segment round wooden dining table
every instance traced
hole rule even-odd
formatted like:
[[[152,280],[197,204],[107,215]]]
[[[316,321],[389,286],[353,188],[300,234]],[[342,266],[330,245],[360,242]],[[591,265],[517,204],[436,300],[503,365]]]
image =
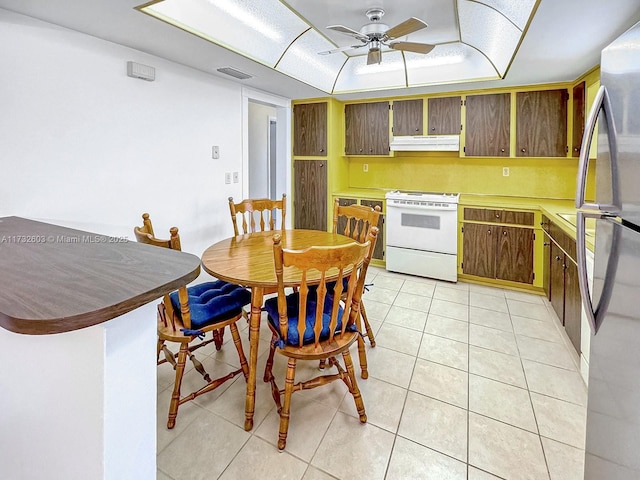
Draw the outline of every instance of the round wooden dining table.
[[[207,248],[202,255],[202,268],[216,278],[244,286],[251,289],[250,335],[249,375],[247,382],[247,389],[245,409],[245,430],[250,431],[253,426],[253,417],[255,409],[255,396],[257,372],[257,362],[261,314],[265,292],[270,293],[275,292],[277,288],[273,249],[273,238],[276,233],[282,236],[282,244],[285,249],[301,250],[311,246],[338,246],[355,242],[352,238],[335,233],[313,230],[293,229],[291,230],[276,230],[251,233],[225,239]],[[295,287],[300,284],[301,275],[299,270],[286,266],[283,273],[285,287]]]

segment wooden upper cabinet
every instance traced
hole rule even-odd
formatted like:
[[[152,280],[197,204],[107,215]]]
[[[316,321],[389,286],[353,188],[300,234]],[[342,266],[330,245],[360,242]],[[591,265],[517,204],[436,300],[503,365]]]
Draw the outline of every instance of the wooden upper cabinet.
[[[394,101],[392,106],[393,110],[393,136],[423,135],[423,99],[416,99],[414,100],[408,100]]]
[[[428,135],[459,135],[461,130],[461,96],[456,97],[436,98],[430,98],[428,101]]]
[[[296,104],[293,109],[294,121],[294,143],[293,150],[294,156],[323,156],[327,155],[327,102],[320,103]]]
[[[577,158],[580,154],[585,126],[585,107],[586,103],[585,96],[586,91],[585,88],[585,82],[583,81],[576,85],[573,89],[573,125],[572,146],[573,144],[572,156]]]
[[[509,92],[503,94],[471,95],[466,97],[466,117],[465,152],[466,156],[510,156],[510,108],[511,96]]]
[[[389,102],[374,102],[372,103],[349,104],[345,105],[345,155],[389,155]]]
[[[568,91],[564,89],[542,91],[520,92],[516,93],[516,140],[517,150],[516,155],[522,157],[528,156],[541,157],[565,157],[567,149],[567,109]]]

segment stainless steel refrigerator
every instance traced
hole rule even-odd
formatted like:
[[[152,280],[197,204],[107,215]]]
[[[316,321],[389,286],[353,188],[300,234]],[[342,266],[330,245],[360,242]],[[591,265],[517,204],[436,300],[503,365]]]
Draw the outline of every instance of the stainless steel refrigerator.
[[[580,285],[584,308],[592,328],[589,369],[585,465],[585,479],[592,480],[640,479],[640,22],[602,51],[601,60],[601,86],[587,120],[579,167],[576,207],[585,211],[578,213],[577,232]],[[589,147],[597,124],[598,151],[596,166],[596,203],[585,203],[585,189]],[[590,286],[587,276],[585,252],[585,218],[595,218],[596,225],[593,278]]]

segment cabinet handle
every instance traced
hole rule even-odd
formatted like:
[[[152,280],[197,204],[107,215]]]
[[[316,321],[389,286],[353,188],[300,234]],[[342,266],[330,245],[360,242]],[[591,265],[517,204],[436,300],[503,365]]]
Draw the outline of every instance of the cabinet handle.
[[[578,147],[574,147],[574,151],[577,152],[581,151],[580,150],[580,148]]]
[[[419,132],[419,128],[415,128],[415,131],[418,132]]]
[[[505,151],[504,147],[503,149],[502,147],[501,152],[504,153]]]
[[[491,230],[488,230],[488,234],[491,235]]]
[[[506,236],[507,234],[507,232],[505,231],[503,231],[503,235]]]
[[[435,131],[435,127],[433,127],[432,126],[431,131]],[[417,132],[417,129],[416,130]]]
[[[556,261],[560,261],[561,259],[561,257],[557,256],[555,258]]]
[[[543,242],[543,246],[550,246],[550,242]]]
[[[522,148],[521,151],[521,152],[525,153],[523,152],[526,152],[526,149],[524,148]]]
[[[320,152],[323,153],[324,151],[324,149],[320,149]]]
[[[364,150],[361,148],[360,147],[359,152],[362,152]]]
[[[495,214],[495,218],[499,218],[500,215],[497,213]]]

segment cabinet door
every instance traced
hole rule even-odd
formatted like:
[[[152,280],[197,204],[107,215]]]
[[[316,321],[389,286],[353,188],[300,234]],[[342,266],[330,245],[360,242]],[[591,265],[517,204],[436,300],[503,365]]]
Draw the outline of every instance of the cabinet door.
[[[564,324],[566,332],[579,355],[581,351],[581,298],[579,288],[577,267],[573,262],[566,258],[565,266],[566,264],[564,279],[565,292],[564,313]]]
[[[414,100],[393,101],[393,136],[419,135],[423,135],[423,99],[416,99]]]
[[[566,157],[567,141],[567,106],[568,92],[564,89],[555,90],[524,92],[517,92],[516,97],[516,134],[517,156],[552,157]]]
[[[373,155],[388,155],[390,150],[389,147],[389,102],[375,102],[366,104],[366,116],[365,147],[366,154]]]
[[[495,256],[496,242],[496,234],[499,230],[499,226],[483,224],[463,223],[463,273],[488,278],[495,278],[496,266]]]
[[[366,117],[366,104],[347,104],[345,107],[345,151],[346,155],[362,155],[366,153],[364,150],[366,137],[367,126]]]
[[[573,147],[572,154],[573,157],[578,157],[580,154],[582,139],[584,133],[585,123],[585,82],[583,81],[576,85],[573,89],[573,122],[572,143]]]
[[[546,232],[544,233],[543,252],[543,288],[547,298],[549,301],[551,298],[550,274],[551,262],[551,241]]]
[[[502,94],[476,95],[466,96],[466,111],[465,155],[470,156],[510,156],[510,93]]]
[[[311,156],[326,155],[327,147],[327,102],[321,103],[299,104],[294,105],[293,111],[294,115],[294,155],[299,156]]]
[[[564,312],[564,252],[553,242],[551,242],[550,279],[550,301],[553,308],[561,322],[563,324]]]
[[[515,282],[533,284],[533,247],[534,233],[532,229],[513,227],[504,227],[500,227],[497,242],[496,278]]]
[[[306,229],[327,230],[327,169],[325,160],[294,160],[294,224],[295,228]]]
[[[379,230],[372,258],[382,260],[384,257],[384,247],[385,243],[384,236],[384,215],[380,214],[377,226]],[[369,206],[373,208],[379,206],[382,212],[383,202],[379,200],[363,200],[359,201],[361,205]]]
[[[430,98],[428,101],[428,134],[439,135],[456,135],[460,134],[461,128],[461,96],[456,97],[436,98]]]

